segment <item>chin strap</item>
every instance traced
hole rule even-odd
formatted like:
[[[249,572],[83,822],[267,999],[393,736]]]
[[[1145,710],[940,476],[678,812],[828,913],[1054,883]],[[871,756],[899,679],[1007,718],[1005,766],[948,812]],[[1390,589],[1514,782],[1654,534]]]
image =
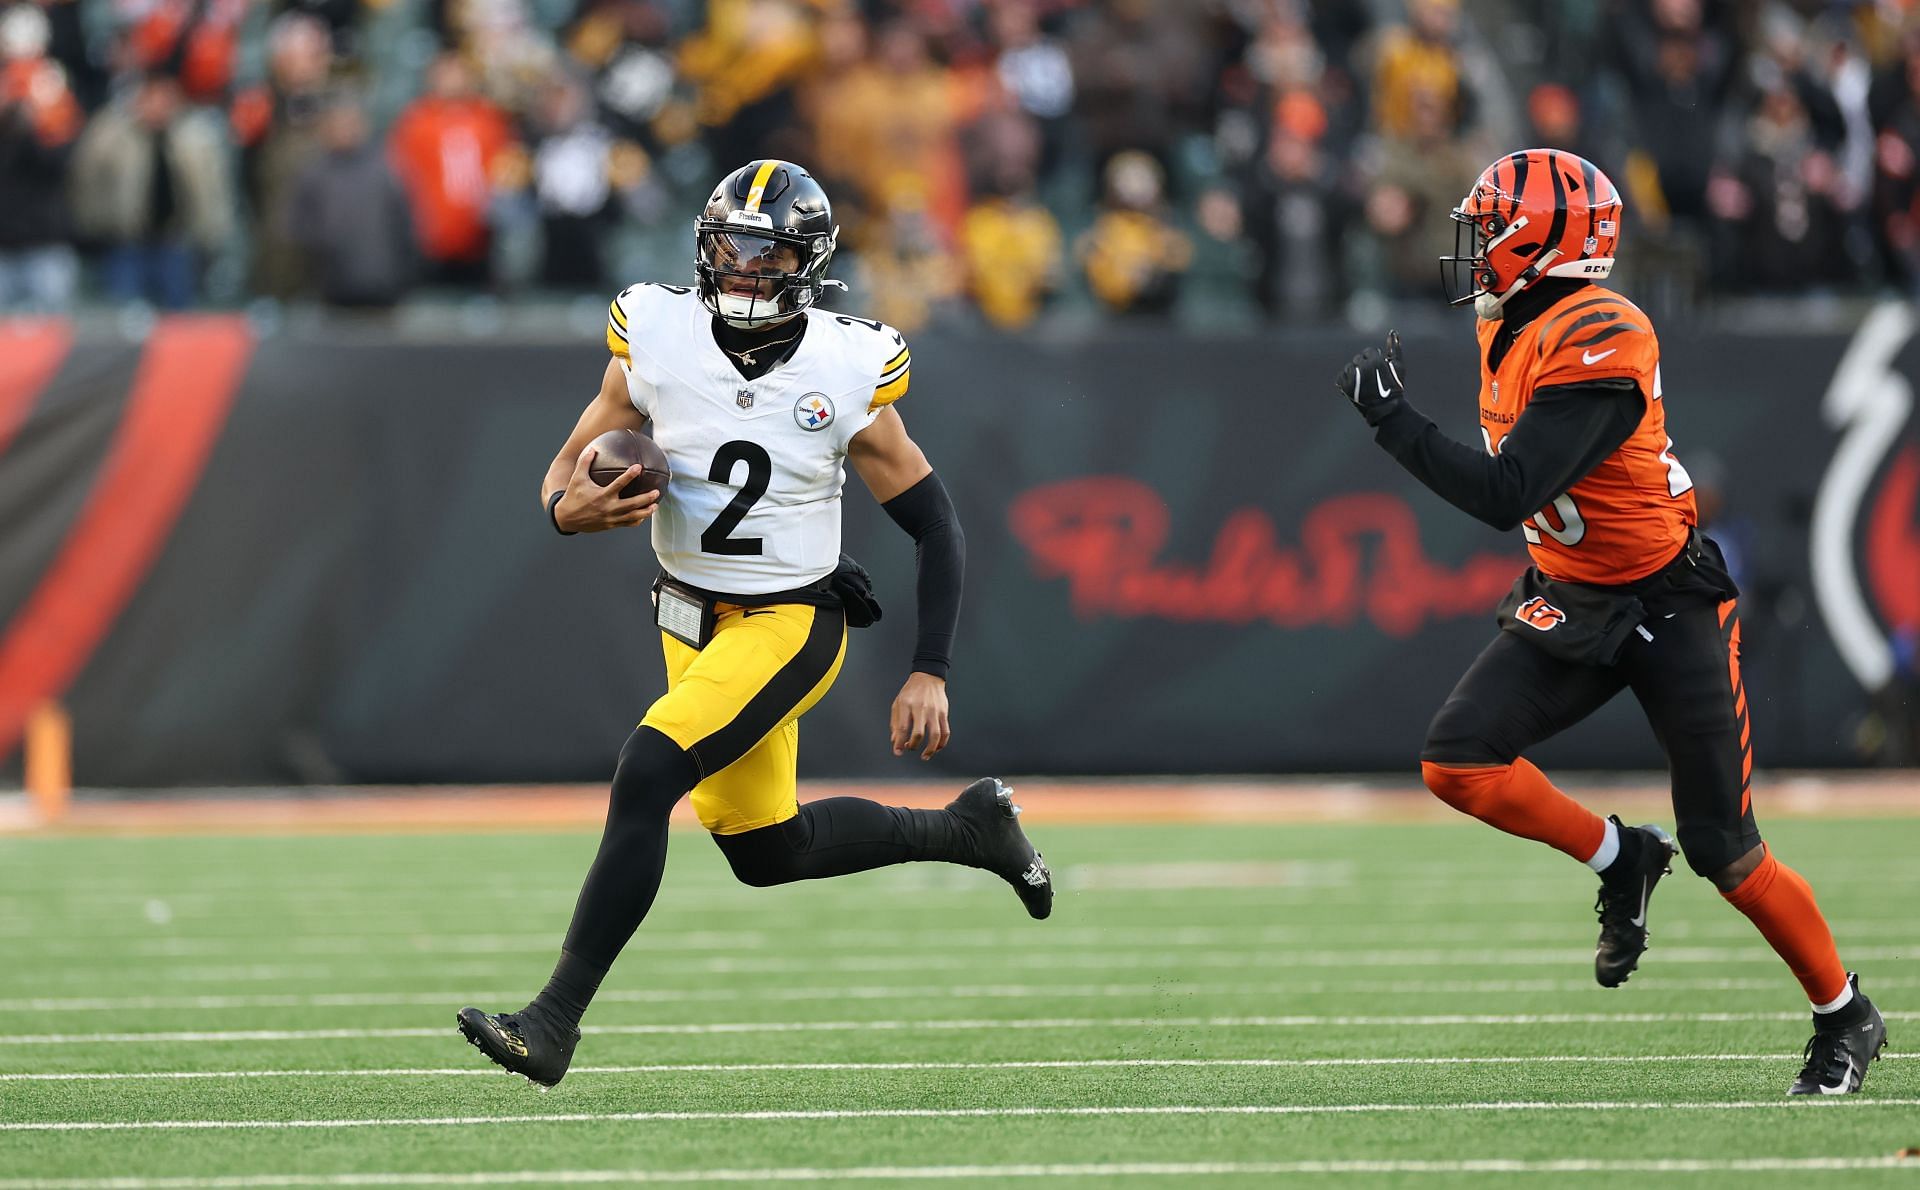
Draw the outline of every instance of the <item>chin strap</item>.
[[[1488,292],[1481,293],[1474,301],[1475,312],[1480,318],[1489,320],[1501,317],[1504,305],[1531,283],[1540,278],[1554,259],[1562,254],[1560,249],[1554,248],[1546,251],[1516,277],[1514,281],[1498,295]]]

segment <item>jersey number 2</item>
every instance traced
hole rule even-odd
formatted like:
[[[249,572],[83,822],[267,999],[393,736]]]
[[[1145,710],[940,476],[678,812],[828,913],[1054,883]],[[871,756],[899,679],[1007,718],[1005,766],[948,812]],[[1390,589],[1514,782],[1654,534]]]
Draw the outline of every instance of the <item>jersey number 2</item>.
[[[735,464],[747,463],[746,481],[733,499],[702,533],[700,542],[703,552],[724,555],[759,555],[763,552],[761,538],[736,538],[731,536],[753,506],[767,492],[772,474],[772,463],[766,449],[751,441],[735,440],[726,443],[718,450],[708,476],[711,482],[731,485]]]

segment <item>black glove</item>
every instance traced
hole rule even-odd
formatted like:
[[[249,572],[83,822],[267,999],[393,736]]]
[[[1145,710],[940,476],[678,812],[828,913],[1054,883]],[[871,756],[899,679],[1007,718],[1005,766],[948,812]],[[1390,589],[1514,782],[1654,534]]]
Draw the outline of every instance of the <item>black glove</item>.
[[[1404,368],[1397,331],[1388,331],[1385,349],[1369,348],[1353,357],[1339,374],[1335,385],[1360,412],[1370,425],[1376,426],[1404,403]]]
[[[882,609],[876,597],[869,572],[855,560],[843,553],[836,568],[829,580],[831,590],[840,600],[844,608],[847,627],[862,628],[870,626],[882,619]]]

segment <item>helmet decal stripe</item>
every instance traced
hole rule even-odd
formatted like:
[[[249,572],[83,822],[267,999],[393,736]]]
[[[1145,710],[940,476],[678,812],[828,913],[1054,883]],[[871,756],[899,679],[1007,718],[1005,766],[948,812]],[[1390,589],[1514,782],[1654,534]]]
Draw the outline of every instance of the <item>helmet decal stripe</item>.
[[[1585,188],[1585,200],[1588,207],[1589,225],[1587,231],[1587,239],[1592,241],[1596,236],[1597,209],[1601,201],[1597,191],[1597,170],[1591,161],[1580,158]]]
[[[751,184],[743,209],[748,212],[758,212],[763,198],[764,192],[773,172],[781,163],[777,160],[767,160],[762,163]]]
[[[1527,152],[1516,152],[1509,159],[1513,166],[1513,180],[1509,193],[1510,200],[1507,218],[1510,223],[1518,214],[1524,193],[1528,172],[1529,161]]]
[[[1550,158],[1547,164],[1547,171],[1552,183],[1554,199],[1554,214],[1544,244],[1550,248],[1559,246],[1565,233],[1568,210],[1567,196],[1563,177],[1557,163]]]

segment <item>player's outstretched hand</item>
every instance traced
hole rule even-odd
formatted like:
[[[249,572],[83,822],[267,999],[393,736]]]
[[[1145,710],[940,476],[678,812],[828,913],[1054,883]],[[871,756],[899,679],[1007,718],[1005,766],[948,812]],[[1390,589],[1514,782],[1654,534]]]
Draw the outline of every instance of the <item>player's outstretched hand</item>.
[[[1400,341],[1396,331],[1388,331],[1384,349],[1371,347],[1354,356],[1341,370],[1335,385],[1371,425],[1377,425],[1403,402],[1405,367],[1401,357]]]
[[[641,465],[631,466],[610,484],[603,486],[591,478],[590,471],[597,451],[590,446],[582,451],[563,495],[553,510],[553,518],[557,527],[568,532],[594,532],[641,524],[654,514],[660,497],[659,491],[649,491],[629,499],[621,499],[618,493],[645,471]]]
[[[892,704],[890,716],[890,737],[894,755],[899,756],[912,749],[921,749],[921,760],[928,760],[947,746],[951,737],[948,714],[948,702],[945,679],[917,671],[910,675]]]

